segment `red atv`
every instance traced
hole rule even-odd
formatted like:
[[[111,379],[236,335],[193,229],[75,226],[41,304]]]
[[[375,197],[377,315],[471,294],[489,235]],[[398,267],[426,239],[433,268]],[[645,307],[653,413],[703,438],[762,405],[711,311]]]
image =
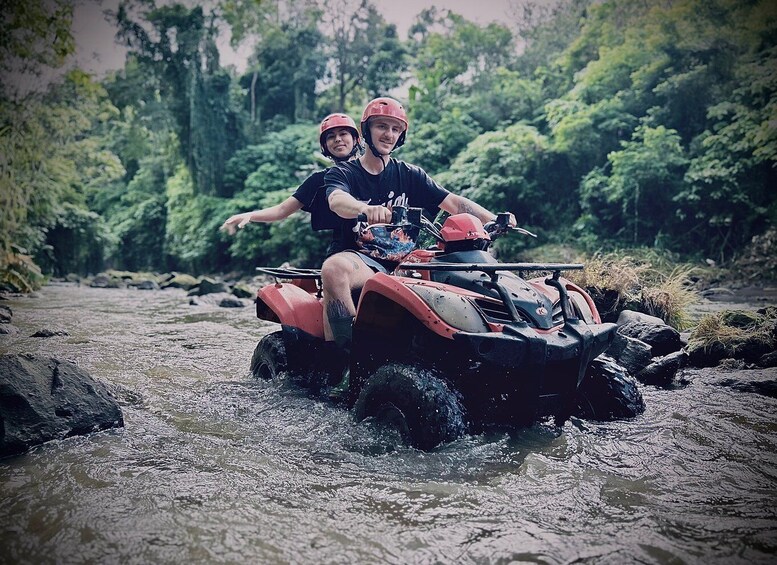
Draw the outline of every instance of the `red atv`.
[[[471,214],[450,215],[441,227],[427,220],[420,209],[397,208],[391,225],[374,226],[384,233],[401,234],[393,240],[401,248],[423,233],[434,239],[429,247],[411,249],[392,274],[376,273],[365,285],[358,298],[350,355],[334,355],[323,339],[320,271],[289,268],[258,268],[278,281],[259,289],[256,301],[257,317],[281,324],[281,330],[264,336],[253,354],[251,372],[258,377],[272,378],[286,371],[321,392],[339,382],[345,370],[350,372],[346,399],[358,422],[369,417],[395,426],[409,444],[425,450],[489,426],[525,426],[551,416],[559,426],[572,415],[597,419],[634,416],[645,408],[634,380],[604,354],[614,337],[616,324],[602,323],[594,302],[583,289],[560,276],[561,271],[583,269],[581,264],[499,263],[487,249],[495,239],[511,231],[528,232],[508,226],[508,213],[485,226]],[[520,274],[549,272],[549,276],[525,279]]]

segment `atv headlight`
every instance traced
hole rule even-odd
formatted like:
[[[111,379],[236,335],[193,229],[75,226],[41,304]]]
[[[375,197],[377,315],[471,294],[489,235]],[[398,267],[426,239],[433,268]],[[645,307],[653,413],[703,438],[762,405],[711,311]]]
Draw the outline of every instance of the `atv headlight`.
[[[419,285],[412,285],[411,289],[445,322],[451,326],[466,332],[486,332],[491,331],[478,310],[468,299],[454,293],[446,292],[434,287]]]

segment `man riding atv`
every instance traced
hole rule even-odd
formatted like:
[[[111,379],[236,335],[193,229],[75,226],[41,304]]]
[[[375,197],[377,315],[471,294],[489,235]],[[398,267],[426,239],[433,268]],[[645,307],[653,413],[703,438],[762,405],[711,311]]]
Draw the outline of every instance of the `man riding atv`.
[[[361,215],[366,218],[366,224],[390,223],[392,216],[392,206],[417,207],[435,211],[439,208],[451,214],[471,213],[484,223],[495,220],[496,215],[467,198],[451,193],[437,183],[422,169],[390,157],[393,151],[403,145],[407,138],[408,118],[402,105],[392,98],[380,97],[369,102],[364,109],[360,124],[362,135],[369,149],[359,159],[331,168],[323,178],[330,208],[341,220],[342,247],[345,251],[331,256],[322,264],[321,277],[323,286],[324,328],[326,340],[336,342],[338,346],[347,349],[351,340],[351,328],[356,309],[351,293],[361,288],[375,272],[392,272],[397,262],[359,252],[360,229],[364,225],[356,220]],[[510,225],[516,226],[515,217],[510,213]]]

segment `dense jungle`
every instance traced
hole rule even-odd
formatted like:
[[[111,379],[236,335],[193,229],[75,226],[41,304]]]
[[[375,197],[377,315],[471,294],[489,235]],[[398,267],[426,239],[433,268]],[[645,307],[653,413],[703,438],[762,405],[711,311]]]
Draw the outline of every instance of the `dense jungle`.
[[[73,1],[2,2],[0,121],[0,283],[7,291],[31,291],[52,276],[95,274],[106,269],[202,273],[251,272],[257,264],[320,265],[328,240],[311,231],[305,212],[276,224],[256,224],[232,237],[217,229],[229,215],[281,202],[311,172],[329,165],[318,148],[317,121],[332,111],[345,111],[357,120],[367,99],[390,94],[404,102],[411,118],[407,144],[394,156],[425,168],[441,184],[496,211],[514,211],[520,225],[538,234],[540,243],[566,245],[587,253],[646,248],[688,262],[734,266],[756,243],[773,241],[777,204],[777,5],[767,0],[623,0],[515,1],[508,19],[482,26],[447,10],[423,9],[404,38],[369,0],[281,1],[213,1],[201,6],[128,0],[108,15],[127,54],[124,67],[103,77],[91,76],[74,64]],[[215,37],[227,30],[234,46],[250,46],[251,55],[245,72],[221,65]],[[534,242],[515,238],[502,242],[501,256],[509,260],[526,252]],[[774,278],[774,264],[766,261],[753,276]],[[59,77],[24,88],[40,76]]]

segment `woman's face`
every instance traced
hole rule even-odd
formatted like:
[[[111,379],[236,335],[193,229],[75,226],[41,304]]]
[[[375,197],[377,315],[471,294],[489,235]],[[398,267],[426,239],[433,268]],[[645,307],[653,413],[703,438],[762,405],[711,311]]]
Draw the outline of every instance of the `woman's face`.
[[[350,129],[342,127],[333,129],[328,131],[325,140],[326,147],[330,154],[338,158],[345,158],[349,156],[354,146],[354,138]]]

